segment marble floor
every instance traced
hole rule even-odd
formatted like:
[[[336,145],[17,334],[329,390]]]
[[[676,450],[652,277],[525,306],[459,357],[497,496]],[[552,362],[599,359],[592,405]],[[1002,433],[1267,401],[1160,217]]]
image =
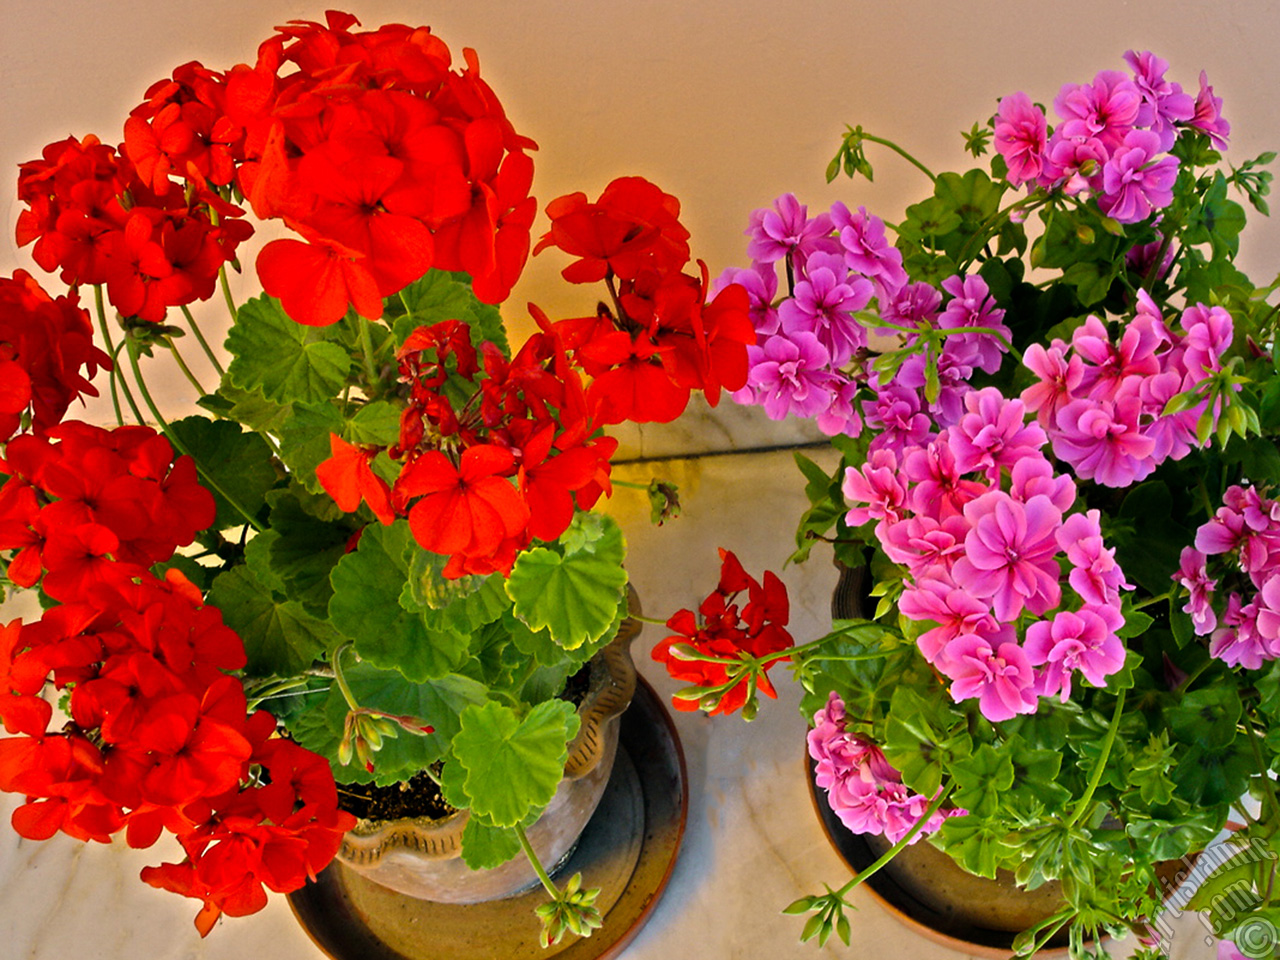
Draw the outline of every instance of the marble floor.
[[[797,942],[803,921],[778,912],[796,897],[845,882],[849,873],[827,842],[811,806],[802,770],[805,726],[794,685],[782,677],[778,702],[765,701],[755,722],[683,713],[674,716],[688,767],[690,807],[683,848],[664,896],[623,956],[627,960],[769,960],[815,956],[904,960],[945,960],[965,955],[927,942],[883,911],[863,890],[854,893],[853,940],[847,948],[834,939],[823,948]],[[736,551],[748,571],[779,570],[790,591],[793,633],[800,639],[825,631],[835,570],[819,549],[807,564],[780,569],[791,548],[795,520],[804,507],[803,484],[789,450],[740,451],[805,443],[814,438],[763,420],[756,411],[729,410],[690,417],[679,429],[653,430],[628,438],[622,459],[646,458],[618,468],[619,478],[644,482],[657,474],[680,485],[683,516],[658,528],[650,526],[643,493],[619,489],[610,507],[630,539],[629,569],[648,615],[665,617],[680,607],[695,606],[714,585],[717,546]],[[265,911],[247,918],[222,920],[207,939],[200,940],[192,924],[196,903],[152,889],[137,880],[142,866],[176,857],[176,847],[131,851],[122,844],[86,846],[61,836],[40,844],[20,839],[8,828],[0,830],[0,960],[241,960],[269,955],[272,960],[317,960],[321,956],[295,921],[284,897],[274,895]],[[1174,921],[1171,955],[1176,958],[1212,958],[1200,918],[1187,913]],[[642,673],[665,698],[677,687],[647,654],[663,634],[649,625],[633,648]],[[739,452],[688,459],[660,459],[690,449]],[[7,820],[16,798],[2,797],[0,814]],[[1112,946],[1114,956],[1129,954],[1124,943]],[[819,461],[830,451],[808,451]]]

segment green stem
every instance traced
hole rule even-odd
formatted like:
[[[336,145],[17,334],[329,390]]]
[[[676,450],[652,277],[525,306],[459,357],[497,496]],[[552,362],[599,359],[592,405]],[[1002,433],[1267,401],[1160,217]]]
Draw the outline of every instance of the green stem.
[[[378,372],[374,357],[374,352],[370,327],[370,321],[360,315],[358,321],[360,342],[366,376],[368,380],[370,392],[379,382]]]
[[[644,491],[648,491],[651,485],[648,483],[642,483],[625,481],[610,477],[610,485],[615,488],[624,488]]]
[[[118,426],[124,423],[119,401],[117,386],[123,391],[138,423],[143,423],[144,419],[118,366],[119,348],[113,344],[106,318],[102,286],[94,284],[95,306],[100,329],[108,353],[112,356],[113,362],[110,379],[113,404]]]
[[[892,141],[863,132],[858,135],[861,140],[873,142],[887,147],[897,153],[927,176],[932,183],[937,181],[936,175],[911,154],[897,144]]]
[[[174,358],[179,368],[189,382],[197,391],[199,396],[203,397],[208,393],[200,383],[183,359],[175,342],[169,340],[167,345]]]
[[[1216,662],[1213,658],[1209,658],[1203,663],[1188,675],[1176,689],[1180,692],[1184,692],[1189,689],[1194,682],[1211,666]]]
[[[523,827],[518,823],[513,827],[522,849],[538,876],[544,888],[553,899],[558,901],[560,897],[560,892],[549,876],[533,848]]]
[[[1101,752],[1096,762],[1085,792],[1081,798],[1072,816],[1065,826],[1069,828],[1075,825],[1090,808],[1093,796],[1102,779],[1109,756],[1117,736],[1127,691],[1125,688],[1118,691],[1114,712],[1103,742]]]
[[[1173,595],[1174,591],[1172,589],[1160,595],[1149,598],[1132,606],[1132,610],[1140,610],[1155,603],[1170,599]]]
[[[332,659],[335,680],[350,710],[359,710],[359,704],[356,700],[344,676],[341,665],[342,654],[353,645],[349,642],[341,645],[335,650]]]
[[[1058,933],[1076,914],[1073,908],[1066,908],[1045,922],[1051,925],[1042,936],[1037,939],[1030,948],[1021,956],[1033,957],[1049,943]]]
[[[651,624],[666,627],[666,621],[641,615],[630,611],[627,615],[629,619],[633,619],[643,623]]]
[[[1280,807],[1270,775],[1270,770],[1262,754],[1257,733],[1246,712],[1242,717],[1242,722],[1248,732],[1250,745],[1252,749],[1265,796],[1270,806],[1272,818],[1280,819]]]
[[[233,324],[238,318],[238,309],[231,294],[224,264],[219,267],[219,279],[225,302],[228,308]]]
[[[265,700],[276,698],[289,692],[306,686],[308,680],[304,677],[293,677],[284,680],[280,680],[266,684],[260,690],[256,690],[247,697],[248,710],[252,711]],[[249,694],[248,686],[246,683],[246,694]]]
[[[141,374],[135,341],[127,339],[127,352],[136,382],[147,406],[154,417],[158,425],[177,453],[191,457],[195,464],[203,484],[214,492],[220,495],[258,532],[263,532],[265,528],[236,498],[223,488],[217,480],[207,472],[206,468],[177,435],[162,414],[151,395]]]
[[[193,334],[196,338],[219,377],[225,376],[225,371],[211,347],[203,335],[193,315],[187,306],[183,305],[181,309]]]
[[[940,792],[913,826],[902,838],[868,867],[860,872],[835,893],[842,899],[857,886],[875,874],[894,858],[900,851],[906,847],[925,826],[946,800],[955,785],[950,784]]]

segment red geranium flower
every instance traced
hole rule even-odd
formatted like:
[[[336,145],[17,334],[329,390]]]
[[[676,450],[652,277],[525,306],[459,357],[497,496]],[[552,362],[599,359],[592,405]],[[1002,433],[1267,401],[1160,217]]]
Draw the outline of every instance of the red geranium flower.
[[[514,472],[515,459],[509,450],[484,443],[465,450],[457,467],[442,453],[430,450],[407,466],[396,483],[394,493],[397,502],[402,504],[419,497],[409,511],[409,524],[415,538],[423,548],[444,555],[458,554],[470,558],[483,558],[495,555],[504,542],[524,534],[530,518],[528,506],[508,477]]]

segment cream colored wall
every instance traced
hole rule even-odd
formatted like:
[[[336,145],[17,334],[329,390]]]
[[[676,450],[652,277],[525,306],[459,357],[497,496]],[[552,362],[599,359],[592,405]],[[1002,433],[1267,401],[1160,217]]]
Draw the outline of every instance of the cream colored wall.
[[[518,129],[540,142],[535,190],[541,202],[578,188],[593,196],[617,174],[642,173],[681,198],[694,249],[716,271],[743,261],[747,212],[789,189],[816,206],[841,198],[892,218],[925,193],[922,176],[883,150],[873,154],[877,182],[825,186],[822,173],[846,121],[894,138],[934,167],[963,162],[959,131],[993,110],[999,96],[1020,89],[1047,104],[1063,82],[1088,80],[1100,68],[1122,68],[1125,49],[1151,49],[1172,62],[1170,76],[1194,92],[1200,68],[1207,70],[1233,126],[1232,158],[1238,162],[1266,149],[1280,149],[1280,7],[1267,0],[1216,3],[1086,0],[1075,2],[832,2],[757,0],[711,3],[688,0],[551,0],[415,3],[367,0],[351,5],[368,29],[389,21],[429,25],[456,51],[471,45]],[[118,141],[124,117],[149,84],[190,58],[220,69],[251,58],[273,25],[292,18],[322,18],[323,6],[284,0],[230,0],[199,5],[158,0],[5,0],[0,47],[0,171],[4,171],[0,271],[32,266],[27,251],[16,249],[11,232],[18,211],[11,195],[16,163],[36,157],[45,143],[74,133]],[[518,319],[531,298],[561,316],[592,309],[594,292],[558,283],[559,262],[550,253],[531,264],[505,312]],[[1280,223],[1252,229],[1243,263],[1259,279],[1280,269]],[[182,402],[192,392],[175,380],[173,401]]]

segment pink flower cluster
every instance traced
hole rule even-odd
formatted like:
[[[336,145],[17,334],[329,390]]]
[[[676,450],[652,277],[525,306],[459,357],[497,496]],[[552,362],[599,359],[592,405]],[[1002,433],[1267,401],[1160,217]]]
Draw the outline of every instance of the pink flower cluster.
[[[1022,392],[1021,399],[1046,431],[1055,456],[1072,466],[1077,476],[1109,487],[1124,487],[1146,478],[1165,459],[1181,460],[1197,445],[1196,426],[1206,404],[1165,416],[1164,409],[1173,396],[1193,389],[1221,367],[1221,356],[1231,344],[1234,329],[1229,313],[1222,307],[1191,306],[1182,313],[1179,332],[1168,329],[1150,296],[1140,291],[1135,318],[1125,323],[1115,341],[1103,321],[1093,315],[1074,331],[1070,345],[1056,339],[1047,347],[1034,343],[1026,349],[1025,363],[1040,381]]]
[[[750,369],[746,386],[732,395],[738,403],[760,405],[772,420],[794,415],[815,420],[824,433],[858,435],[864,422],[891,436],[880,443],[889,445],[899,433],[918,438],[928,431],[929,416],[956,415],[973,370],[996,371],[1010,335],[982,277],[959,275],[943,280],[940,291],[926,283],[909,284],[901,252],[887,240],[884,222],[859,208],[856,214],[839,202],[813,218],[791,193],[778,198],[771,208],[754,211],[748,231],[751,268],[726,270],[716,287],[738,282],[749,291],[758,345],[748,348]],[[926,372],[923,355],[903,363],[887,392],[882,386],[879,396],[855,406],[859,387],[867,381],[864,359],[868,330],[857,318],[875,300],[881,319],[898,331],[982,329],[948,336],[938,363],[942,395],[930,406],[921,397]],[[777,263],[783,262],[793,291],[778,301]],[[919,333],[903,333],[905,348],[919,340]]]
[[[848,729],[845,704],[833,690],[826,705],[815,713],[813,729],[808,734],[809,754],[816,762],[815,783],[827,791],[829,804],[844,825],[854,833],[883,835],[890,843],[897,843],[917,824],[932,800],[911,791],[903,784],[900,773],[888,763],[882,751],[873,743]],[[964,810],[938,810],[912,839],[912,843],[940,828],[946,817],[965,814]]]
[[[961,417],[935,436],[894,448],[873,449],[861,469],[848,468],[842,490],[853,507],[846,517],[850,527],[876,521],[875,533],[888,558],[906,568],[899,609],[908,619],[934,624],[916,639],[925,658],[951,681],[951,693],[956,702],[977,698],[983,715],[996,722],[1035,711],[1040,695],[1068,699],[1076,672],[1097,687],[1122,666],[1126,651],[1116,632],[1124,625],[1119,590],[1130,587],[1101,535],[1098,510],[1070,513],[1078,495],[1072,478],[1056,474],[1042,450],[1047,441],[1043,428],[1030,421],[1023,400],[1005,398],[995,387],[965,393]]]
[[[1263,496],[1256,488],[1233,486],[1226,491],[1223,504],[1212,519],[1198,529],[1194,546],[1183,549],[1180,567],[1173,579],[1189,591],[1189,598],[1182,610],[1190,615],[1197,635],[1211,635],[1210,654],[1233,666],[1255,669],[1280,656],[1280,502]],[[1214,599],[1220,582],[1230,584],[1220,618],[1215,610]]]
[[[793,194],[779,197],[771,208],[754,211],[747,232],[751,268],[727,270],[717,281],[716,288],[736,282],[748,289],[758,345],[749,348],[748,383],[733,395],[737,403],[761,405],[771,419],[780,420],[791,414],[815,420],[827,435],[860,433],[861,422],[853,403],[858,384],[844,370],[867,346],[867,331],[855,317],[875,298],[893,294],[907,283],[901,253],[887,240],[884,223],[861,208],[854,214],[842,202],[813,218]],[[791,293],[777,305],[777,263],[784,263]]]
[[[1046,188],[1059,188],[1069,195],[1096,195],[1102,211],[1122,223],[1140,222],[1170,204],[1179,161],[1168,153],[1182,129],[1204,131],[1218,148],[1225,148],[1230,126],[1220,115],[1221,102],[1201,72],[1199,91],[1195,97],[1164,77],[1169,63],[1151,53],[1128,51],[1124,58],[1132,72],[1102,71],[1088,84],[1065,84],[1052,104],[1060,122],[1050,133],[1045,113],[1022,91],[1002,98],[994,118],[995,148],[1008,165],[1008,180],[1016,186],[1027,182]]]

